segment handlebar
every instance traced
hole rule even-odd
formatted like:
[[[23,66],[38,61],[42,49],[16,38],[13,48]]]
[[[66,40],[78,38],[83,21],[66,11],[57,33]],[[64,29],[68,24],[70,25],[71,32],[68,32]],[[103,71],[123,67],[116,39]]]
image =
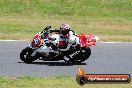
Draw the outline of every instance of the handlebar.
[[[46,26],[48,27],[44,28],[43,32],[44,31],[46,30],[46,31],[50,29],[51,27],[52,26]]]
[[[41,33],[43,33],[49,31],[50,33],[55,32],[60,32],[60,30],[54,29],[48,30],[52,27],[51,26],[47,26],[46,29],[45,27]]]
[[[55,30],[57,29],[53,30],[50,30],[50,33],[55,32],[60,32],[60,30]]]
[[[47,26],[47,27],[42,30],[44,31],[41,31],[41,35],[42,34],[46,32],[48,32],[48,31],[51,27],[52,26]]]

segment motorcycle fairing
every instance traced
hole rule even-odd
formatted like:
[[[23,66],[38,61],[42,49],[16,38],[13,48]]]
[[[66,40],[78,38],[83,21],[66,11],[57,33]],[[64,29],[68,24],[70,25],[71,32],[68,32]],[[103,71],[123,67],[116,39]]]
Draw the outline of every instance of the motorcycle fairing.
[[[83,34],[79,35],[79,36],[81,44],[81,48],[82,47],[88,46],[95,45],[96,41],[97,41],[95,36],[94,36],[91,34]]]
[[[33,39],[32,44],[31,42],[32,46],[33,47],[35,48],[38,47],[42,44],[43,40],[44,39],[42,39],[40,34],[36,34]]]

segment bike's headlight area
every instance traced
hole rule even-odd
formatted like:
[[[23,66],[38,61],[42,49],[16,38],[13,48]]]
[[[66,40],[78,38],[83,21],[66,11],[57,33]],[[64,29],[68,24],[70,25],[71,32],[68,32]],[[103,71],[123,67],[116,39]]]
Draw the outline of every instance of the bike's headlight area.
[[[38,39],[36,38],[33,39],[34,44],[38,44]]]
[[[38,47],[42,44],[42,40],[37,38],[34,38],[32,42],[32,46],[34,47]]]

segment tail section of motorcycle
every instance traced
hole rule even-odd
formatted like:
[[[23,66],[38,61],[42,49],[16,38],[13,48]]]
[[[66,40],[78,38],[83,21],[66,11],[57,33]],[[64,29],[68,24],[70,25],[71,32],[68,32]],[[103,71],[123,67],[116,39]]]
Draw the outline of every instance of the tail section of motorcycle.
[[[95,36],[91,34],[83,34],[79,35],[79,36],[81,44],[81,47],[91,46],[96,44],[96,43],[99,38],[100,37]]]

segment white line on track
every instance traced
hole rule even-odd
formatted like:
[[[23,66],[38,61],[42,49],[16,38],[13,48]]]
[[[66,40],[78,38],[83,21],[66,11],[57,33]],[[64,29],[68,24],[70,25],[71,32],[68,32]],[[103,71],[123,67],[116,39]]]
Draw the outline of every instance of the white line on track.
[[[132,43],[132,42],[123,42],[119,41],[113,42],[107,42],[101,41],[97,41],[97,43]]]
[[[100,42],[103,43],[124,43],[122,42]]]
[[[28,41],[26,40],[0,40],[1,41],[12,41],[10,42],[17,41]]]

